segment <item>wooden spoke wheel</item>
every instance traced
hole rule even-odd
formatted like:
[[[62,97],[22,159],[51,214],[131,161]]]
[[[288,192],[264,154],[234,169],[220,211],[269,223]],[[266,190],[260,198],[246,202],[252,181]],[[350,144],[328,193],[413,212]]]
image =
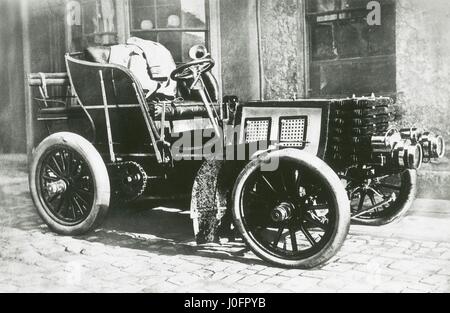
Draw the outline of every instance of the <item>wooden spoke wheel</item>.
[[[44,140],[35,151],[34,158],[31,168],[29,181],[33,200],[39,214],[46,224],[55,232],[66,235],[79,235],[87,232],[96,226],[105,215],[109,205],[110,189],[108,176],[105,164],[97,151],[85,138],[72,133],[57,133]]]
[[[306,268],[314,267],[322,264],[329,260],[340,248],[348,232],[350,216],[349,203],[346,193],[336,174],[322,161],[314,156],[306,154],[294,149],[287,149],[281,151],[273,152],[249,163],[239,176],[233,194],[233,215],[235,224],[246,242],[255,254],[265,260],[280,266]],[[279,166],[275,171],[267,172],[263,169],[268,159],[279,160]]]

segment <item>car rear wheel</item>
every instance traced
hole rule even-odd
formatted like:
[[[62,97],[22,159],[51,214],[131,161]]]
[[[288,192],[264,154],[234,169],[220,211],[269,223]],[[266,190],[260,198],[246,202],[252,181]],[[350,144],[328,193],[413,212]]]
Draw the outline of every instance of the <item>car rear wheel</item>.
[[[253,252],[264,260],[279,266],[297,268],[312,268],[323,264],[335,255],[342,245],[349,229],[350,219],[350,211],[348,198],[345,190],[336,174],[323,161],[312,155],[293,149],[286,149],[265,154],[250,162],[240,174],[235,185],[232,198],[233,204],[232,211],[235,225],[245,241]],[[264,164],[279,160],[279,167],[274,171],[268,172],[264,171]]]
[[[110,198],[110,184],[107,170],[105,164],[97,150],[87,140],[80,136],[72,133],[56,133],[45,139],[36,149],[30,171],[29,181],[32,198],[39,214],[43,220],[54,232],[65,235],[81,235],[93,229],[102,221],[108,210]]]
[[[404,172],[377,178],[366,180],[362,183],[358,183],[358,181],[348,181],[347,189],[351,200],[352,222],[355,224],[370,226],[382,226],[393,222],[404,216],[408,211],[412,205],[416,197],[417,191],[417,170],[405,170]]]

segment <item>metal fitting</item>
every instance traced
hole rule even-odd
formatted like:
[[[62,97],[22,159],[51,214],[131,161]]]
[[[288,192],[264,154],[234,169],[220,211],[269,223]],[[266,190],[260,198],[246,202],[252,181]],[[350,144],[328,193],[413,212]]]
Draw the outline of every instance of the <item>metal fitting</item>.
[[[59,180],[48,184],[46,187],[47,193],[52,197],[56,195],[64,193],[67,189],[67,185],[65,181],[63,180]]]
[[[393,128],[393,129],[388,130],[385,135],[381,136],[372,136],[371,141],[371,145],[373,153],[391,153],[396,145],[400,142],[402,141],[401,135],[399,131],[398,130]]]
[[[412,169],[418,169],[421,167],[423,160],[423,153],[422,146],[416,143],[412,143],[411,140],[401,140],[395,147],[392,153],[392,159],[396,167],[403,169],[403,168]]]
[[[273,209],[271,216],[272,220],[276,222],[282,222],[288,220],[292,217],[293,207],[292,203],[283,202]]]
[[[443,137],[430,132],[426,132],[420,137],[419,142],[423,150],[424,162],[428,162],[432,159],[442,158],[445,153],[445,143]]]

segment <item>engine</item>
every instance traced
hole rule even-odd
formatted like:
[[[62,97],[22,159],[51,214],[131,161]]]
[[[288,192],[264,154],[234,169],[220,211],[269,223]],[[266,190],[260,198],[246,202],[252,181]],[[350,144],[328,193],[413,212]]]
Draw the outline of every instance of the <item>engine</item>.
[[[375,166],[389,172],[394,171],[401,171],[405,169],[418,169],[425,162],[429,162],[433,159],[442,158],[445,152],[445,144],[442,137],[433,133],[420,130],[416,128],[396,129],[391,126],[392,116],[391,108],[393,103],[392,98],[371,96],[373,97],[351,98],[340,100],[333,100],[331,104],[328,147],[326,158],[327,162],[338,169],[361,165]]]

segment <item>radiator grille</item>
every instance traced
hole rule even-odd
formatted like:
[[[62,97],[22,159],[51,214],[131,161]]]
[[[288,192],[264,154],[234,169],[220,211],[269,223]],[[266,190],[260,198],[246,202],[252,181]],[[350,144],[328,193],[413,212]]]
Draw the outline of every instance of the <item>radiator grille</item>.
[[[265,141],[269,139],[270,125],[270,119],[247,119],[245,125],[245,140],[248,144],[250,142]]]
[[[280,122],[280,142],[285,146],[300,147],[304,147],[306,138],[307,120],[307,116],[303,117],[287,118],[282,118]]]

